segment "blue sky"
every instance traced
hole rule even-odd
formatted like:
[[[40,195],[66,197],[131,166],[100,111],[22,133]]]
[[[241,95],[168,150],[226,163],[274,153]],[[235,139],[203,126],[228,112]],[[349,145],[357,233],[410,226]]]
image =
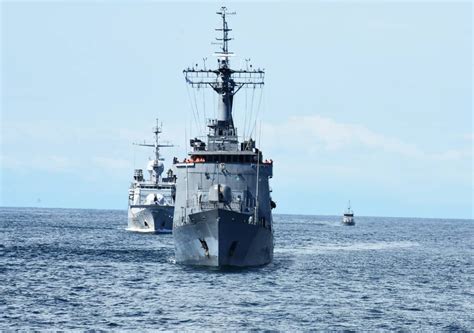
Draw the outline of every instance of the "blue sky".
[[[214,13],[223,3],[238,13],[229,22],[234,40],[230,45],[237,56],[231,60],[236,67],[245,66],[244,58],[250,58],[254,66],[266,69],[266,83],[263,91],[243,90],[236,96],[234,112],[240,134],[250,132],[244,125],[245,110],[261,123],[261,145],[265,157],[274,159],[273,196],[278,205],[277,213],[312,214],[340,214],[350,198],[357,215],[473,218],[472,25],[472,4],[468,2],[265,2],[257,3],[113,1],[38,2],[1,2],[1,190],[0,205],[126,209],[128,188],[134,168],[144,167],[151,152],[132,146],[132,142],[152,138],[151,128],[157,116],[164,124],[164,137],[179,146],[165,151],[168,161],[174,156],[185,157],[185,138],[199,133],[191,111],[195,95],[201,117],[213,115],[214,96],[211,91],[188,91],[182,75],[183,69],[208,57],[207,66],[215,66],[213,39],[220,18]]]

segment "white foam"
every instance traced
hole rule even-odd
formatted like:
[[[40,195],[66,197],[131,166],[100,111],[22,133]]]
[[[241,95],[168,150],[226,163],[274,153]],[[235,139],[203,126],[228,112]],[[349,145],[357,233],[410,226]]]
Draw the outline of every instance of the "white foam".
[[[154,233],[171,234],[172,232],[172,230],[166,229],[160,229],[156,230],[152,229],[134,228],[127,227],[125,230],[134,232],[145,233]]]
[[[128,231],[144,233],[155,233],[155,230],[151,229],[147,229],[133,228],[127,227],[126,230]]]
[[[283,253],[304,254],[311,254],[335,251],[357,251],[380,250],[385,250],[407,248],[419,246],[419,243],[415,242],[405,241],[395,241],[393,242],[382,242],[362,243],[364,242],[354,243],[336,244],[332,243],[322,244],[314,244],[297,248],[279,248],[275,249],[275,252]]]
[[[176,259],[173,257],[169,257],[167,261],[172,264],[176,264]]]

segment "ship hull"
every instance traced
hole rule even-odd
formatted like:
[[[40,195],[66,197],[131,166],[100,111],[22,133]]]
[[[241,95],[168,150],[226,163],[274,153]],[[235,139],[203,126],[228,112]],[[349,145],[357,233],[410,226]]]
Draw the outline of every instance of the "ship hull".
[[[176,262],[184,264],[215,267],[228,266],[244,267],[265,265],[271,262],[273,258],[273,235],[271,230],[267,227],[247,223],[250,215],[224,209],[214,209],[189,215],[189,223],[175,227],[174,232]]]
[[[353,218],[351,217],[343,217],[342,223],[343,225],[354,226],[355,224],[355,222]]]
[[[133,205],[129,207],[128,218],[128,230],[139,232],[162,233],[172,233],[173,223],[174,206],[162,206],[153,204],[151,205]]]

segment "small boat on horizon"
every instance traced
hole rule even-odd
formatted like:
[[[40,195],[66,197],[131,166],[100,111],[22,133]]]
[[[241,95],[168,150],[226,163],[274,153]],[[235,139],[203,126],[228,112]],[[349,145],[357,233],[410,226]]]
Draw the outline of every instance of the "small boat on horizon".
[[[344,225],[348,225],[352,226],[355,225],[354,217],[354,213],[352,209],[351,208],[350,202],[349,200],[347,210],[344,212],[342,222]]]

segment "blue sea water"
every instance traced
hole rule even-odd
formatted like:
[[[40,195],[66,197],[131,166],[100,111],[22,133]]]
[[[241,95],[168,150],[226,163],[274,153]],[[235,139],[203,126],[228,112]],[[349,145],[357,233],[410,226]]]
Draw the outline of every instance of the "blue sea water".
[[[126,211],[23,208],[0,208],[0,329],[44,330],[48,329],[147,330],[280,330],[363,330],[474,331],[474,290],[473,286],[474,220],[463,220],[357,217],[355,227],[342,226],[338,216],[309,216],[275,215],[275,251],[273,263],[260,268],[219,270],[183,266],[175,263],[172,235],[153,235],[126,231]]]

